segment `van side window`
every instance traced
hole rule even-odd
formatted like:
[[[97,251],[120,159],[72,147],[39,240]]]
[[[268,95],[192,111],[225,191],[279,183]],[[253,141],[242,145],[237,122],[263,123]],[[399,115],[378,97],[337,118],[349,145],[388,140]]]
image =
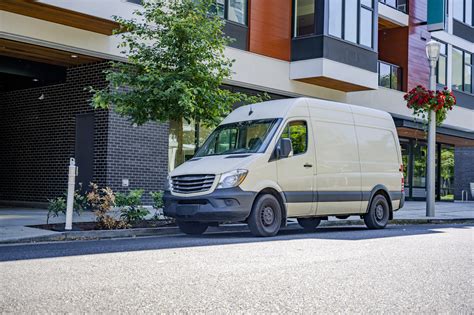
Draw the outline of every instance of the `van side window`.
[[[293,151],[293,155],[301,154],[307,152],[307,143],[308,139],[307,132],[307,123],[304,121],[292,121],[287,124],[280,138],[287,138],[291,139],[292,143]]]

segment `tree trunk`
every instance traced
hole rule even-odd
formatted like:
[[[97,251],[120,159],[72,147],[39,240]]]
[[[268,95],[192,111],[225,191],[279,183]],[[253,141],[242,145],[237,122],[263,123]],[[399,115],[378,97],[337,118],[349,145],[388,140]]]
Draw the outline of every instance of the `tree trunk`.
[[[199,149],[200,141],[200,127],[199,120],[197,119],[195,119],[195,147],[194,154],[196,154]]]
[[[176,161],[176,165],[174,166],[178,166],[184,163],[184,153],[183,146],[184,136],[183,123],[183,119],[179,119],[177,122],[177,140],[178,144],[177,146]]]

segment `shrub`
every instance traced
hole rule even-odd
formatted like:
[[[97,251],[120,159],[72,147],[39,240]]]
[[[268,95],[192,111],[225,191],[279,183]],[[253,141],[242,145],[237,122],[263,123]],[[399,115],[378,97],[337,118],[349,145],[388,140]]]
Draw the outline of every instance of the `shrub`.
[[[164,206],[163,195],[164,195],[163,191],[158,191],[156,192],[150,192],[150,194],[153,200],[154,205],[153,203],[155,209],[162,209]]]
[[[116,198],[116,206],[120,207],[121,214],[121,218],[128,223],[134,223],[145,218],[149,213],[147,209],[143,207],[141,199],[143,195],[144,191],[140,189],[141,190],[133,190],[126,194],[121,193],[117,193]]]
[[[90,205],[92,210],[96,216],[97,221],[100,228],[109,229],[122,229],[128,227],[126,223],[122,220],[118,220],[109,214],[115,204],[116,197],[113,191],[108,187],[100,189],[97,184],[91,183],[90,186],[90,191],[87,195],[87,200]]]
[[[48,210],[46,224],[49,224],[49,219],[52,217],[57,217],[61,215],[61,214],[65,215],[67,206],[67,191],[63,197],[58,197],[53,199],[49,199]],[[82,211],[87,207],[87,201],[85,196],[80,193],[80,191],[75,191],[74,195],[73,204],[73,210],[77,215],[81,215]]]
[[[174,221],[174,219],[169,217],[164,216],[163,211],[164,206],[164,202],[163,198],[164,192],[162,191],[159,191],[155,192],[150,192],[150,194],[153,200],[153,205],[156,211],[154,215],[153,216],[152,220],[161,220]]]
[[[48,210],[46,224],[49,224],[49,219],[52,217],[57,217],[62,214],[66,214],[66,200],[62,197],[58,197],[53,199],[48,200],[49,204],[48,206]]]

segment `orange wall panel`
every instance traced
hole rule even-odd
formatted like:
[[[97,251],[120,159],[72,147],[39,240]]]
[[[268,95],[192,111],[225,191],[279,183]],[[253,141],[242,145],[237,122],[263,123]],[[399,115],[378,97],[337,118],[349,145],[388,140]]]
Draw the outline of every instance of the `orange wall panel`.
[[[409,11],[410,15],[409,23],[408,44],[408,84],[407,88],[409,90],[419,84],[421,84],[428,88],[429,80],[429,65],[425,51],[426,40],[421,38],[429,36],[426,25],[423,25],[427,18],[427,1],[410,1],[410,7]]]
[[[250,27],[249,50],[252,52],[263,55],[283,60],[290,60],[291,44],[291,22],[292,0],[250,0],[250,4],[249,29]]]
[[[402,79],[402,90],[407,92],[408,74],[408,27],[397,27],[399,28],[386,29],[380,30],[378,35],[379,37],[378,42],[379,60],[385,61],[399,66],[402,68],[403,81]]]

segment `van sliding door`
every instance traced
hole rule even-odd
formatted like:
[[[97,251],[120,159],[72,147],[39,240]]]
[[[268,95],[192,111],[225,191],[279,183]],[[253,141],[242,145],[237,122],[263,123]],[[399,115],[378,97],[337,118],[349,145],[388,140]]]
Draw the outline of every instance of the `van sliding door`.
[[[362,195],[361,190],[361,177],[357,141],[351,113],[338,113],[338,114],[339,122],[324,120],[313,119],[312,124],[315,131],[315,137],[317,164],[317,170],[314,184],[316,192],[318,206],[317,211],[317,215],[339,215],[360,213]],[[347,123],[344,123],[344,116],[347,116]]]

